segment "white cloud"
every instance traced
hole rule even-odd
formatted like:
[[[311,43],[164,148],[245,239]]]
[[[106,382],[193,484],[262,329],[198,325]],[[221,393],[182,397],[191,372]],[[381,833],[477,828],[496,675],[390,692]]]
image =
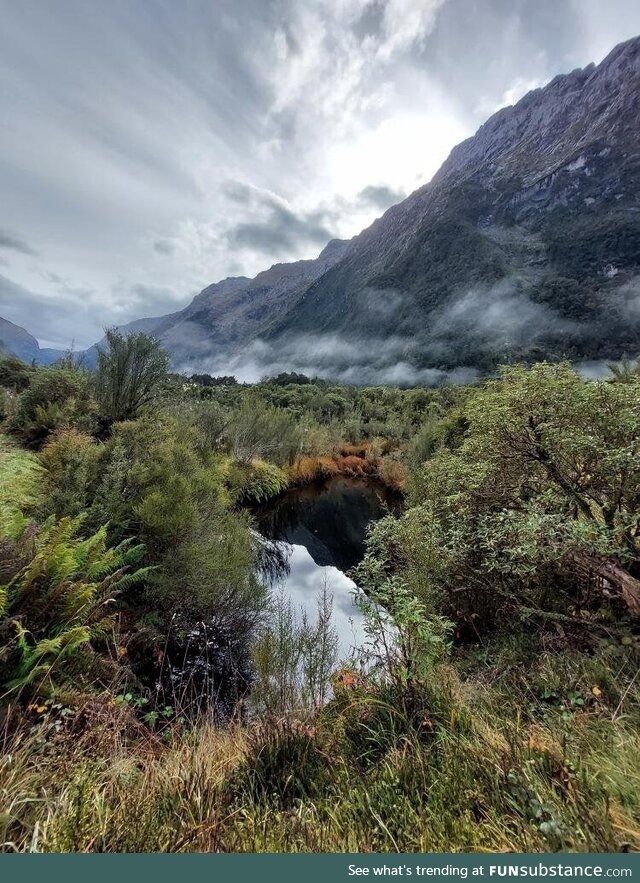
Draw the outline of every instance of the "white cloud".
[[[446,0],[387,0],[384,11],[384,39],[378,50],[379,56],[387,60],[397,51],[409,48],[416,43],[422,42],[435,25],[437,12]]]

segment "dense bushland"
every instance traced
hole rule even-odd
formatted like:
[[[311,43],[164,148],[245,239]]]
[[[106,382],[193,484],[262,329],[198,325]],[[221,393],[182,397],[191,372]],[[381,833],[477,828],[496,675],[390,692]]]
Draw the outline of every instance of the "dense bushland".
[[[619,850],[640,848],[640,684],[637,676],[640,659],[640,373],[628,362],[603,381],[585,382],[566,364],[504,369],[500,377],[477,386],[409,390],[347,387],[288,374],[252,386],[200,376],[189,379],[167,375],[158,349],[143,336],[110,335],[95,375],[69,360],[45,369],[29,368],[12,359],[0,359],[3,434],[0,441],[0,679],[3,742],[0,760],[0,840],[8,850],[204,850],[299,851]],[[337,660],[329,596],[320,597],[317,621],[297,617],[285,597],[270,598],[259,575],[270,559],[244,507],[298,483],[338,474],[374,477],[407,492],[403,514],[384,518],[371,529],[365,558],[354,571],[369,641],[352,660]]]

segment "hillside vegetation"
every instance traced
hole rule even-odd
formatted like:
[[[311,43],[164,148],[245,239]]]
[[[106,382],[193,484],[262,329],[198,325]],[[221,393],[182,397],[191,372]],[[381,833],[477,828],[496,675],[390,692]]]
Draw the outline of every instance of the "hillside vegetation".
[[[5,851],[611,851],[640,849],[640,371],[627,361],[605,380],[586,382],[566,363],[504,368],[498,378],[474,386],[407,389],[352,387],[286,374],[247,386],[226,378],[172,376],[158,344],[144,335],[109,333],[94,373],[67,359],[42,369],[0,358],[0,721],[0,841]],[[271,596],[259,574],[271,562],[252,526],[250,506],[295,485],[339,474],[365,476],[403,492],[405,508],[371,527],[365,557],[353,573],[370,641],[350,659],[336,658],[327,601],[320,598],[317,624],[297,619],[286,599]]]

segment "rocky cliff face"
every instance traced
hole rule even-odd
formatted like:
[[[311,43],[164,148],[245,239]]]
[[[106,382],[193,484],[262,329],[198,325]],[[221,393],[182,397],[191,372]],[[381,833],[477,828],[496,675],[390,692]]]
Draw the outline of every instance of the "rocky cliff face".
[[[277,265],[252,279],[228,279],[204,289],[185,310],[168,317],[144,321],[172,353],[175,365],[208,368],[223,370],[220,354],[233,371],[248,348],[261,359],[264,372],[287,368],[364,380],[427,381],[457,367],[484,372],[507,360],[613,358],[640,350],[640,37],[616,47],[602,63],[561,76],[490,118],[474,136],[456,147],[432,181],[392,208],[349,243],[333,241],[316,260]]]

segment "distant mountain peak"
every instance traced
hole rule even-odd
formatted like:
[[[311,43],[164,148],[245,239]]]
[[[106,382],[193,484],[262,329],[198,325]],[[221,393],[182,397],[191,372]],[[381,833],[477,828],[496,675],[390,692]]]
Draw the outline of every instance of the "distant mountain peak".
[[[62,356],[63,352],[51,349],[41,348],[37,339],[22,327],[0,316],[0,354],[7,354],[15,356],[28,363],[34,361],[47,364]]]

